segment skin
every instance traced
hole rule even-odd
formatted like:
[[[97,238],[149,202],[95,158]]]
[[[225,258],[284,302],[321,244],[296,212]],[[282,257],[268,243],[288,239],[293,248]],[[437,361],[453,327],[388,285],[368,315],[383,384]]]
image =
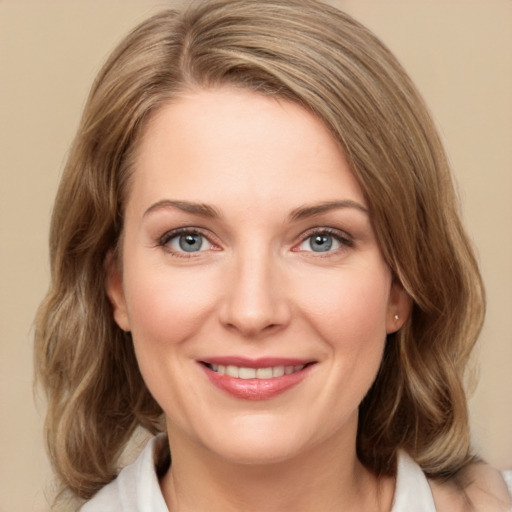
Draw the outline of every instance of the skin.
[[[378,480],[359,463],[355,451],[358,406],[378,372],[387,334],[399,329],[409,314],[409,300],[400,286],[394,281],[378,247],[363,194],[339,146],[322,123],[298,105],[245,91],[226,89],[190,91],[162,108],[150,121],[139,146],[125,211],[121,263],[109,258],[107,288],[117,324],[132,335],[138,362],[147,386],[165,413],[172,455],[172,467],[161,480],[161,488],[170,511],[207,511],[254,510],[279,511],[390,510],[394,485],[391,479]],[[220,356],[300,358],[314,363],[300,384],[267,400],[247,400],[234,397],[212,385],[200,361]],[[199,251],[184,252],[177,230],[185,228],[203,242]],[[323,253],[311,241],[319,234],[333,246]],[[317,208],[342,199],[342,207]]]

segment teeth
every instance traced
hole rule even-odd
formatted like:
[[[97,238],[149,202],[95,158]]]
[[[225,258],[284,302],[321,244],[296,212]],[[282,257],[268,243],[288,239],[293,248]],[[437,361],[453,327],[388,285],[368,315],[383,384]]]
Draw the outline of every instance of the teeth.
[[[239,371],[238,367],[232,365],[228,365],[225,370],[225,374],[232,377],[238,378],[239,376]]]
[[[254,369],[256,368],[240,367],[232,365],[223,365],[211,364],[210,366],[212,370],[220,374],[242,379],[269,379],[275,377],[280,377],[284,375],[288,375],[302,370],[307,365],[284,366],[280,366]]]
[[[272,376],[275,377],[279,377],[284,375],[285,371],[285,370],[284,366],[277,366],[279,367],[274,367],[272,370]]]
[[[256,369],[252,368],[239,367],[239,377],[242,379],[252,379],[256,378]]]
[[[256,371],[256,377],[259,379],[267,379],[272,378],[273,374],[273,368],[258,368]]]

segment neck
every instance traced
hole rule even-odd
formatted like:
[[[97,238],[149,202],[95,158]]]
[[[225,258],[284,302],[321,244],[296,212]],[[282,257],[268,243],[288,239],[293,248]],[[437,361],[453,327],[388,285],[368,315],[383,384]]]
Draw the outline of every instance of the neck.
[[[304,512],[313,510],[317,512],[362,511],[390,511],[394,485],[391,479],[379,480],[361,465],[355,453],[355,436],[352,442],[340,443],[338,439],[327,441],[289,460],[263,464],[241,464],[222,458],[170,428],[172,466],[161,481],[162,493],[171,512],[237,512],[241,510],[249,512],[280,512],[285,511]]]

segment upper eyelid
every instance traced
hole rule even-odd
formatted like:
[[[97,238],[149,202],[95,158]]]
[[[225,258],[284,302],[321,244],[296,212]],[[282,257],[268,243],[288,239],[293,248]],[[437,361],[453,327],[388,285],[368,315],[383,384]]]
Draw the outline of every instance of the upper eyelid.
[[[157,243],[156,245],[170,255],[185,257],[190,258],[197,257],[205,252],[209,250],[219,250],[219,243],[215,241],[214,237],[210,234],[206,235],[203,229],[194,227],[183,227],[166,231],[162,236],[157,239]],[[205,238],[211,246],[204,250],[188,252],[175,249],[170,246],[170,242],[181,235],[185,235],[188,234],[198,234]]]
[[[305,231],[301,234],[298,242],[294,243],[290,250],[293,252],[299,252],[310,255],[311,253],[315,257],[320,257],[325,258],[353,248],[355,244],[354,238],[348,233],[346,231],[335,228],[325,227],[316,227]],[[323,252],[318,252],[306,250],[300,248],[308,239],[316,235],[321,235],[323,234],[332,237],[340,244],[340,247]]]
[[[319,227],[311,228],[303,232],[299,237],[301,242],[315,234],[328,234],[335,237],[342,239],[349,240],[353,239],[352,235],[346,231],[338,228],[334,228],[325,226],[326,227]]]
[[[207,251],[212,250],[218,250],[219,244],[212,240],[213,236],[205,234],[205,230],[200,228],[187,226],[173,229],[166,231],[162,236],[158,238],[157,247],[161,249],[170,256],[175,257],[188,259],[200,257]],[[200,235],[206,239],[210,245],[206,250],[201,250],[188,252],[183,250],[178,250],[170,246],[171,240],[185,234],[196,234]]]
[[[181,227],[166,231],[160,238],[159,236],[159,242],[162,243],[167,242],[171,239],[177,236],[184,234],[199,234],[203,236],[208,239],[211,243],[215,243],[210,239],[215,238],[211,232],[202,228],[196,227]]]

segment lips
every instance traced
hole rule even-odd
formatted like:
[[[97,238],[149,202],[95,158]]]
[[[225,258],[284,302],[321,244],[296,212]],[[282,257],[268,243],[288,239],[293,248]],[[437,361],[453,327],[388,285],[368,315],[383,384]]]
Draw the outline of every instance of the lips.
[[[253,360],[235,357],[227,358],[211,358],[200,363],[211,383],[221,390],[234,397],[249,400],[266,400],[283,393],[301,382],[308,374],[315,361],[309,361],[294,359],[282,359],[268,358]]]

